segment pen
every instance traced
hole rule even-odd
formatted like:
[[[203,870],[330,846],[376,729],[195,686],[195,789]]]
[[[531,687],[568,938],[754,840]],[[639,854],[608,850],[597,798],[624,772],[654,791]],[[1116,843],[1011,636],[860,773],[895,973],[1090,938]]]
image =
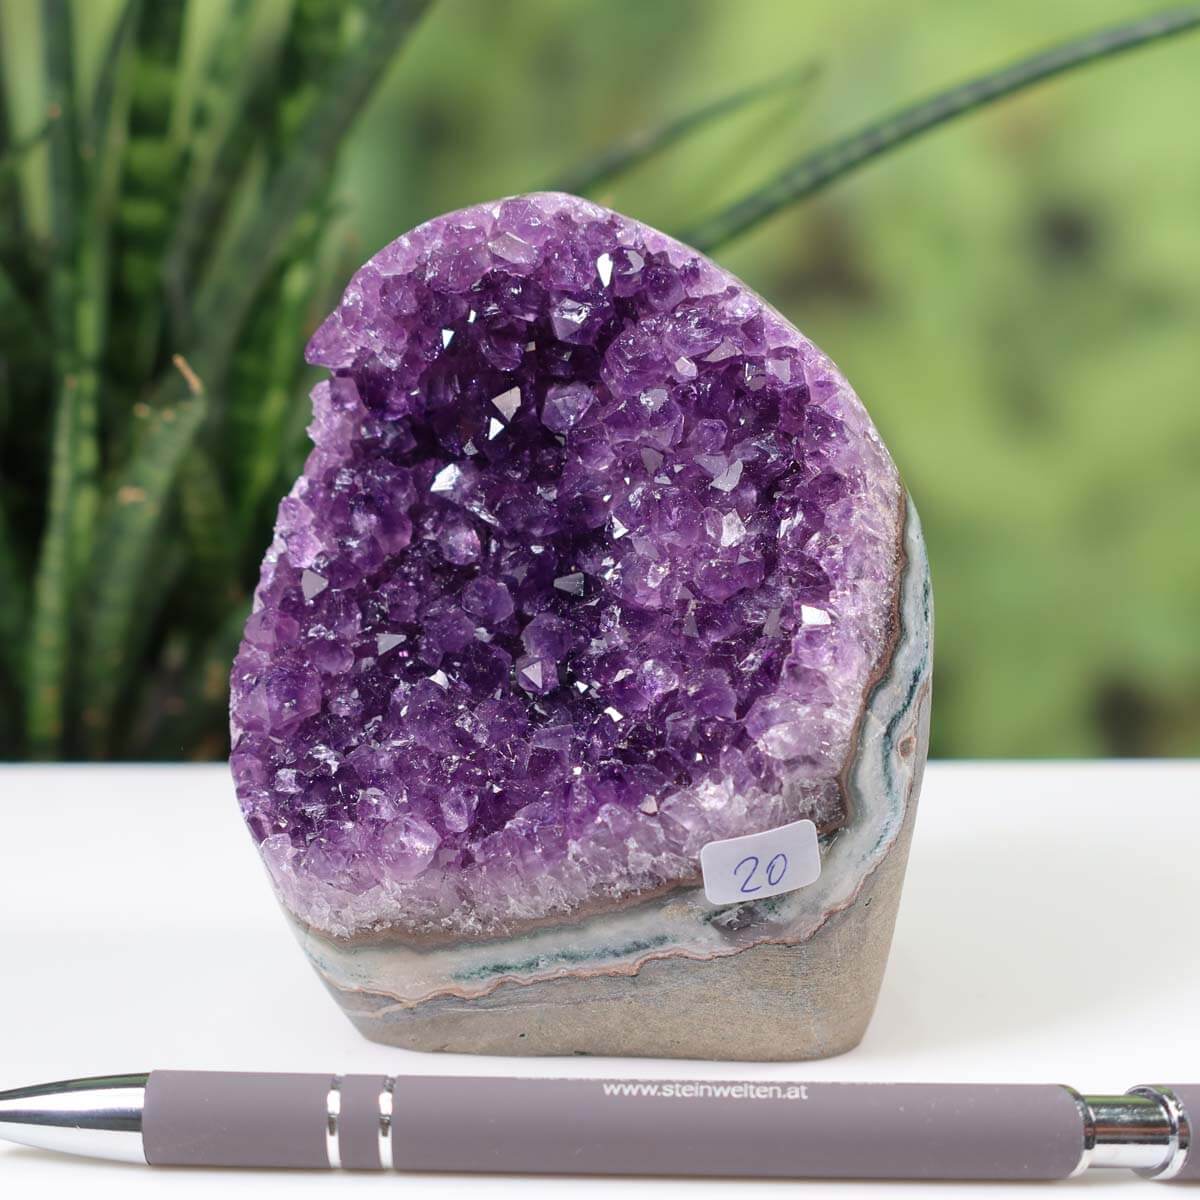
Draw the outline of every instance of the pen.
[[[0,1092],[0,1137],[40,1148],[160,1165],[633,1175],[989,1180],[1055,1180],[1095,1168],[1127,1168],[1154,1180],[1200,1180],[1200,1150],[1193,1153],[1189,1114],[1200,1120],[1200,1085],[1139,1087],[1123,1095],[1083,1095],[1064,1085],[906,1084],[747,1081],[227,1073],[168,1071],[75,1080]]]

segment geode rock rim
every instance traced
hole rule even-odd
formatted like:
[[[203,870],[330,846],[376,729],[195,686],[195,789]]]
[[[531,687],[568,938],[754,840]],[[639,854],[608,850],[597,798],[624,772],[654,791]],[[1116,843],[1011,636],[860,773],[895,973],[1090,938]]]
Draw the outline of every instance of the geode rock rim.
[[[304,926],[344,940],[393,930],[418,939],[500,936],[694,884],[700,845],[810,815],[828,832],[847,820],[845,783],[869,689],[891,657],[901,562],[904,489],[863,407],[829,359],[745,286],[695,251],[644,225],[572,196],[544,192],[462,210],[419,226],[365,263],[309,346],[309,359],[334,373],[314,390],[313,453],[281,511],[233,678],[233,766],[243,810],[285,905]]]

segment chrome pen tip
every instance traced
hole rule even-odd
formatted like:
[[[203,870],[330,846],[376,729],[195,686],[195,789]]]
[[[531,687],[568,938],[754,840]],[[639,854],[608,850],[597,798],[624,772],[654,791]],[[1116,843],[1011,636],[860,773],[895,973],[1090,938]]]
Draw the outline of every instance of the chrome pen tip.
[[[142,1144],[142,1113],[147,1075],[142,1074],[63,1081],[0,1092],[0,1139],[40,1149],[47,1149],[66,1153],[144,1163]]]

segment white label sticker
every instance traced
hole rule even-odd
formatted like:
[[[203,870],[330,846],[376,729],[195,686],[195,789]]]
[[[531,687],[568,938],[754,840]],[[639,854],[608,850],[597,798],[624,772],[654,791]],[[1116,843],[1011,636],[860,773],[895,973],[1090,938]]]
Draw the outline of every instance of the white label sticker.
[[[722,905],[769,897],[808,886],[820,878],[821,864],[817,828],[811,820],[801,820],[770,830],[712,842],[702,847],[700,856],[704,890],[709,902]]]

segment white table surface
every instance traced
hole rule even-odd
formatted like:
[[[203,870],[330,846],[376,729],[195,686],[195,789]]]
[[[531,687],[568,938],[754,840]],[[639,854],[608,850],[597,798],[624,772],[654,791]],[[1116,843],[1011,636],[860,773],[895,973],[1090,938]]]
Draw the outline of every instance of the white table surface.
[[[1200,962],[1196,916],[1200,890],[1200,762],[1057,764],[936,763],[929,767],[894,949],[874,1023],[860,1049],[838,1059],[806,1064],[701,1063],[661,1060],[469,1058],[399,1051],[361,1040],[319,984],[286,929],[243,827],[224,767],[0,766],[0,1089],[59,1078],[163,1067],[396,1073],[423,1072],[834,1080],[1060,1081],[1086,1091],[1117,1091],[1137,1083],[1200,1081]],[[71,1194],[93,1197],[233,1194],[340,1196],[457,1196],[468,1177],[166,1170],[75,1160],[13,1146],[0,1150],[0,1194],[13,1197]],[[523,1178],[469,1177],[473,1194],[490,1197],[620,1193],[628,1197],[819,1195],[1027,1195],[1039,1185],[959,1185]],[[1064,1184],[1062,1194],[1120,1190],[1128,1196],[1157,1186],[1116,1171]]]

